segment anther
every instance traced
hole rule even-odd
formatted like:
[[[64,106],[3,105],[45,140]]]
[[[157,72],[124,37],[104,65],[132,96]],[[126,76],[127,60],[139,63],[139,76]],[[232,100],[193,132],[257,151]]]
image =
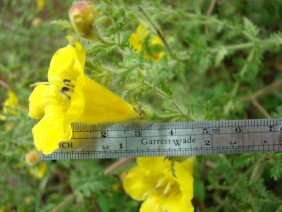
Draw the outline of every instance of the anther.
[[[64,86],[61,90],[63,91],[61,92],[65,92],[71,90],[69,88],[65,87]]]
[[[68,98],[70,100],[71,99],[72,93],[69,88],[65,87],[63,87],[60,91],[60,92],[63,96]]]
[[[64,78],[63,82],[66,86],[73,87],[75,87],[73,82],[71,80],[65,79]]]
[[[169,181],[165,188],[163,192],[163,197],[167,196],[168,193],[171,188],[171,182]]]

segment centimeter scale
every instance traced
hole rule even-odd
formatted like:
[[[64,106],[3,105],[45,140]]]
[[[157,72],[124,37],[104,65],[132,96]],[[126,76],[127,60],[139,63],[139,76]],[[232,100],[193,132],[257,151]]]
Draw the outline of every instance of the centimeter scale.
[[[60,143],[60,148],[51,154],[47,155],[42,154],[40,159],[46,160],[81,159],[104,158],[139,157],[170,156],[181,156],[198,155],[221,154],[231,154],[253,152],[278,152],[282,151],[282,118],[274,119],[260,119],[238,120],[224,120],[197,122],[177,122],[161,123],[149,122],[137,124],[122,124],[90,125],[77,123],[72,125],[73,132],[73,136],[71,140]]]

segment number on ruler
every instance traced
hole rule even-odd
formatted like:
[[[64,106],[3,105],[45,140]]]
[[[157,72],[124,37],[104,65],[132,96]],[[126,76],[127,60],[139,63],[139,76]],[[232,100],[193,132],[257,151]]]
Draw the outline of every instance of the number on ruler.
[[[205,141],[205,145],[209,146],[210,144],[210,140],[205,140],[204,143]]]
[[[124,148],[123,147],[122,143],[120,143],[120,149]]]
[[[269,131],[272,132],[273,130],[273,126],[267,126],[269,127]]]
[[[107,132],[105,131],[101,131],[101,136],[102,138],[106,138],[107,136]]]
[[[266,144],[267,142],[267,140],[265,139],[261,141],[261,143]]]
[[[210,131],[206,128],[203,128],[203,132],[201,133],[206,134],[210,133],[208,132]]]
[[[141,130],[136,130],[135,132],[135,136],[138,137],[140,137],[142,134]]]
[[[239,126],[235,128],[235,132],[239,133],[242,132],[242,128]]]
[[[237,141],[231,141],[228,143],[232,146],[237,144]]]
[[[173,130],[170,130],[170,135],[174,135]]]

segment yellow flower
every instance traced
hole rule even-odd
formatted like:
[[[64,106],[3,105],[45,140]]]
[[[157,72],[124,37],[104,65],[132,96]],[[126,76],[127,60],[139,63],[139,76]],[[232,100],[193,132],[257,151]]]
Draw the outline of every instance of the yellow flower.
[[[29,169],[29,173],[33,176],[38,179],[42,179],[48,169],[48,167],[46,163],[42,163],[37,166],[33,167]]]
[[[33,127],[33,131],[34,142],[37,149],[45,154],[50,154],[59,147],[59,142],[71,139],[72,135],[71,123],[78,122],[93,124],[98,123],[105,123],[121,121],[132,118],[138,117],[132,106],[118,96],[114,94],[93,80],[84,75],[83,69],[86,57],[85,51],[79,42],[75,42],[74,47],[70,44],[65,47],[58,50],[53,56],[50,65],[48,75],[49,83],[39,83],[29,97],[29,117],[37,119],[42,119]]]
[[[123,186],[126,192],[135,200],[144,201],[140,209],[141,212],[180,212],[193,211],[194,209],[191,200],[193,197],[193,157],[182,162],[174,162],[174,168],[176,177],[172,175],[171,166],[171,160],[164,160],[164,157],[156,157],[154,158],[137,158],[137,166],[132,168],[123,180]]]
[[[8,93],[8,97],[4,102],[3,107],[4,105],[3,112],[5,114],[15,115],[17,114],[15,110],[19,103],[19,100],[15,93],[13,91],[9,91]]]
[[[157,62],[158,61],[165,55],[165,52],[164,51],[156,50],[152,50],[152,52],[146,52],[145,50],[145,58],[149,59],[153,59],[152,60]],[[162,46],[162,41],[159,36],[153,35],[151,41],[151,45],[154,46]]]
[[[19,100],[15,93],[12,91],[8,91],[8,98],[4,101],[3,106],[3,115],[0,114],[0,120],[5,121],[7,116],[7,115],[11,115],[16,116],[18,114],[16,110],[19,104]],[[6,122],[4,126],[6,131],[10,131],[13,127],[13,125],[14,124]]]
[[[44,0],[36,0],[37,8],[38,11],[40,11],[44,8],[46,1]]]
[[[163,51],[156,47],[162,47],[163,44],[161,39],[156,35],[151,35],[148,29],[147,29],[142,25],[141,24],[137,27],[136,32],[132,33],[129,39],[130,46],[138,53],[140,53],[144,44],[146,39],[149,39],[149,44],[150,44],[149,48],[144,51],[144,55],[146,59],[150,59],[156,62],[157,62],[165,55],[164,51]],[[157,48],[157,50],[154,49]]]
[[[142,43],[144,39],[148,36],[149,32],[150,31],[145,28],[144,27],[144,26],[140,24],[137,28],[136,31],[137,32],[132,33],[129,39],[130,46],[131,46],[139,53],[141,52],[142,48]]]

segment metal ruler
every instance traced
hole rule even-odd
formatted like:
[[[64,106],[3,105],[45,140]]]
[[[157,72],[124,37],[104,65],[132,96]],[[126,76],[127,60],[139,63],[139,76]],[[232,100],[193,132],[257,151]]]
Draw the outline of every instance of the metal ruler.
[[[143,157],[164,156],[181,156],[198,155],[221,154],[232,154],[252,152],[278,152],[282,151],[282,118],[275,119],[260,119],[238,120],[225,120],[194,122],[179,122],[161,123],[149,122],[137,124],[118,124],[98,125],[72,124],[73,136],[71,140],[60,143],[60,148],[49,155],[41,155],[42,160],[84,159],[101,158]]]

